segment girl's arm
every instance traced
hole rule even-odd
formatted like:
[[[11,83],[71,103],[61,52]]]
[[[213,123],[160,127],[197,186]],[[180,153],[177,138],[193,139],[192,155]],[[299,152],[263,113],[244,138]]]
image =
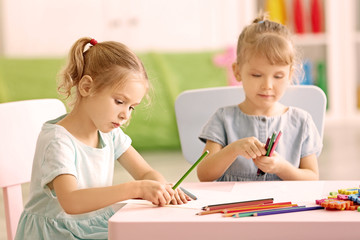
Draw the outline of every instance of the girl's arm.
[[[281,166],[280,167],[279,171],[277,174],[281,179],[286,180],[319,180],[318,162],[315,154],[313,154],[308,156],[301,158],[299,168],[297,168],[292,165],[287,161],[284,161],[283,165]]]
[[[48,185],[51,189],[55,189],[56,194],[60,204],[67,213],[72,214],[80,214],[96,210],[113,204],[120,201],[135,198],[141,198],[152,202],[153,204],[163,206],[170,203],[173,200],[174,192],[169,184],[167,184],[161,174],[151,168],[134,148],[131,145],[128,150],[124,152],[118,160],[129,172],[137,181],[120,184],[114,186],[94,188],[82,189],[78,189],[77,184],[77,180],[74,175],[67,174],[59,175],[50,183]]]
[[[197,168],[197,174],[200,181],[213,181],[221,177],[239,155],[249,159],[264,155],[266,151],[263,144],[257,138],[253,137],[249,137],[238,140],[224,147],[217,143],[210,140],[207,140],[204,150],[209,150],[209,155],[203,160],[199,164]]]
[[[272,157],[260,157],[258,162],[257,158],[254,160],[255,164],[259,166],[264,172],[272,173],[277,175],[283,180],[319,180],[318,162],[315,154],[304,157],[300,159],[300,164],[299,168],[295,167],[290,163],[284,159],[275,151]]]
[[[170,186],[154,181],[149,180],[141,181],[136,181],[120,184],[114,186],[83,189],[78,189],[77,184],[77,180],[74,175],[64,174],[56,177],[51,184],[55,190],[59,203],[67,214],[81,214],[100,209],[111,205],[117,202],[133,198],[140,198],[148,200],[157,205],[163,206],[169,203],[173,196],[173,191]]]

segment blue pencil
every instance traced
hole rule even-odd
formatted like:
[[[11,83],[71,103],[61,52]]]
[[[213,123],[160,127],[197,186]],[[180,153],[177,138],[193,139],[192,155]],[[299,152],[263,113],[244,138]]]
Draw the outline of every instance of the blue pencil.
[[[319,206],[316,206],[312,207],[297,207],[286,209],[281,210],[277,210],[265,212],[258,212],[253,214],[253,216],[261,216],[268,215],[279,214],[295,212],[306,211],[315,210],[324,209],[324,207]]]
[[[179,188],[188,196],[192,199],[195,200],[197,200],[197,197],[193,194],[187,190],[182,187]]]

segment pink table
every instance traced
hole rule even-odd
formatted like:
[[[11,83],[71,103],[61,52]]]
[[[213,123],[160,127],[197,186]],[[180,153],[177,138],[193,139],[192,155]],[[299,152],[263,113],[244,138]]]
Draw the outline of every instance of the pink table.
[[[315,200],[327,197],[330,192],[348,188],[359,188],[360,181],[282,181],[278,182],[224,182],[202,183],[184,183],[180,185],[199,197],[198,200],[183,206],[156,207],[144,201],[126,203],[109,221],[109,239],[123,239],[130,240],[135,239],[180,240],[189,239],[223,240],[234,239],[255,239],[270,240],[289,239],[293,240],[300,239],[324,239],[328,240],[335,239],[360,239],[360,212],[354,211],[334,211],[320,210],[264,216],[240,218],[226,218],[219,214],[204,215],[200,216],[196,215],[200,206],[211,204],[258,199],[273,197],[275,202],[291,201],[300,205],[315,205]]]

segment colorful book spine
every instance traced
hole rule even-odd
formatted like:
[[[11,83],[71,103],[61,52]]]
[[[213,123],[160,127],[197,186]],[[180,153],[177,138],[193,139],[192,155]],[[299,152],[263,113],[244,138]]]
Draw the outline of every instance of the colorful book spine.
[[[303,0],[294,0],[293,3],[294,24],[295,33],[301,34],[305,32],[304,19],[304,13],[303,4]]]

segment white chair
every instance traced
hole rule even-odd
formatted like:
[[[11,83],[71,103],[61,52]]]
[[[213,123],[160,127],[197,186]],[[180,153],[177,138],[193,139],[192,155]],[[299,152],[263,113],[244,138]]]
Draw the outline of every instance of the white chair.
[[[192,164],[198,159],[202,152],[205,144],[200,141],[198,137],[203,126],[218,108],[224,106],[235,105],[244,100],[244,92],[242,86],[229,86],[225,87],[220,87],[189,90],[182,92],[177,98],[175,102],[175,111],[182,152],[186,160]],[[324,124],[324,120],[326,109],[326,97],[323,91],[318,87],[314,86],[296,85],[291,85],[286,91],[280,102],[286,105],[298,107],[303,109],[310,113],[317,127],[322,139],[323,136]]]
[[[39,99],[37,100],[29,100],[5,103],[0,104],[0,131],[1,135],[0,142],[0,187],[3,188],[3,194],[5,209],[6,226],[7,230],[7,236],[9,240],[14,239],[19,219],[23,209],[23,202],[21,184],[29,182],[31,177],[32,164],[38,135],[44,122],[55,118],[66,113],[66,109],[64,105],[60,100],[54,99]]]

